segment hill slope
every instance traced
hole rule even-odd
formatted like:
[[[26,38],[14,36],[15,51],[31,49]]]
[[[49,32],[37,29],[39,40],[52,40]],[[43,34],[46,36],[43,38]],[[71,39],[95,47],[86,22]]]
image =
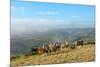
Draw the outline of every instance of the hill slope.
[[[43,45],[45,43],[47,43],[48,46],[49,41],[58,41],[58,42],[66,40],[73,41],[82,40],[80,39],[87,40],[95,40],[95,28],[77,28],[73,29],[75,28],[69,29],[64,28],[66,29],[61,29],[51,30],[47,32],[35,33],[37,34],[31,33],[32,34],[26,33],[25,34],[18,36],[14,35],[14,37],[12,34],[11,41],[11,55],[20,55],[21,53],[21,55],[26,53],[26,52],[30,50],[30,48],[35,47],[39,47]]]
[[[71,63],[84,62],[88,62],[95,61],[95,45],[85,45],[82,47],[79,46],[75,48],[77,49],[63,48],[59,51],[55,53],[51,53],[47,54],[37,55],[25,56],[21,56],[21,57],[11,61],[11,65],[12,67],[24,65],[26,66],[27,65],[34,65],[47,64],[51,64],[66,63]]]

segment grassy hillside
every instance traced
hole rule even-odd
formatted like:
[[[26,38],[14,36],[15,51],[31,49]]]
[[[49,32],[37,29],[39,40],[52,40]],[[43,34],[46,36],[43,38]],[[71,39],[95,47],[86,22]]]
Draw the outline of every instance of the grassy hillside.
[[[26,52],[30,50],[31,47],[38,47],[39,45],[39,47],[43,45],[45,43],[47,43],[48,46],[49,41],[58,41],[58,42],[66,40],[73,41],[82,40],[80,39],[87,40],[95,40],[95,28],[71,28],[73,29],[69,28],[71,29],[65,28],[64,29],[60,29],[52,30],[45,32],[37,33],[33,34],[35,33],[26,33],[22,35],[18,36],[19,35],[15,36],[17,35],[11,35],[11,55],[20,55],[21,53],[21,55],[26,53]]]
[[[66,63],[71,63],[84,62],[88,62],[95,61],[95,45],[85,45],[82,47],[78,46],[74,49],[66,48],[61,48],[60,51],[59,51],[55,53],[51,52],[53,53],[44,54],[40,55],[36,55],[24,56],[23,55],[20,57],[13,60],[11,60],[11,65],[12,67],[26,65],[24,66],[29,65],[34,65],[47,64],[51,64]]]

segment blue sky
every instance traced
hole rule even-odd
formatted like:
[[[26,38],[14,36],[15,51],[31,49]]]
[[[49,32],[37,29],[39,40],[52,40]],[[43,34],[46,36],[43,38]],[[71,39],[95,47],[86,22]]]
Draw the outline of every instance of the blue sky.
[[[95,21],[95,6],[93,5],[83,5],[69,4],[65,4],[51,3],[35,2],[26,2],[22,1],[12,0],[11,3],[11,26],[13,29],[14,30],[18,31],[22,31],[34,29],[35,30],[39,30],[41,29],[46,30],[52,28],[50,29],[57,28],[61,28],[65,27],[68,28],[66,27],[70,28],[72,27],[72,28],[76,27],[74,28],[79,27],[94,27]]]

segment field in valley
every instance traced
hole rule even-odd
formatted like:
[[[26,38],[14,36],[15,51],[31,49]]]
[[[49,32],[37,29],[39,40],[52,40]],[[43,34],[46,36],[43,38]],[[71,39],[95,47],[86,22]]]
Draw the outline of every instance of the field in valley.
[[[78,45],[75,49],[67,48],[62,48],[58,51],[56,53],[54,52],[50,53],[46,53],[39,55],[35,55],[25,56],[23,55],[18,58],[11,60],[11,66],[13,67],[22,66],[35,65],[39,65],[43,64],[41,65],[48,64],[52,64],[67,63],[75,63],[80,62],[78,63],[83,62],[90,62],[95,61],[95,45],[84,45],[83,47],[79,46]]]

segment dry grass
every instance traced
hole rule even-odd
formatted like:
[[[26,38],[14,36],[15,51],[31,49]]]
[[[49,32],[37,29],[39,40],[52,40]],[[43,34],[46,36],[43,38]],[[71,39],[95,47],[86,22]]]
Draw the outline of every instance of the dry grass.
[[[66,63],[71,63],[84,62],[88,62],[95,61],[95,45],[85,45],[82,47],[77,47],[76,49],[64,48],[59,51],[55,53],[44,54],[40,55],[36,55],[28,56],[29,57],[22,56],[19,58],[15,60],[11,61],[11,65],[12,67],[19,66],[23,66],[24,65],[25,66],[30,65],[34,65],[47,64],[51,64]]]

